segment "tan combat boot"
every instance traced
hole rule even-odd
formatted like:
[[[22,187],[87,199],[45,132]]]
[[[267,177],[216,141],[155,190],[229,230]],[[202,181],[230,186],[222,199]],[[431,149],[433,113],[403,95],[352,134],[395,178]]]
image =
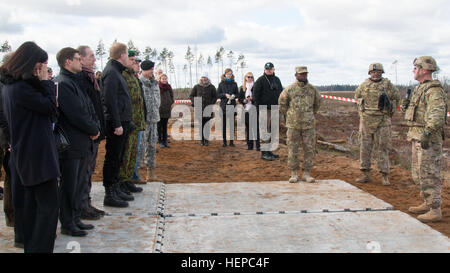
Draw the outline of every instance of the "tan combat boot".
[[[370,171],[366,170],[362,171],[362,176],[356,179],[356,182],[362,183],[366,183],[370,182]]]
[[[434,222],[442,220],[442,218],[441,209],[439,208],[435,209],[432,209],[426,213],[418,216],[417,219],[425,223],[430,222]]]
[[[388,174],[382,173],[382,185],[387,186],[391,185],[388,179]]]
[[[291,176],[289,180],[289,183],[295,183],[299,182],[298,173],[298,171],[296,170],[292,170],[291,172]]]
[[[310,183],[314,183],[315,181],[315,179],[314,178],[310,176],[309,171],[303,171],[302,178],[302,180],[307,182]]]
[[[146,167],[145,170],[145,181],[150,181],[151,173],[151,171],[149,167]]]
[[[409,208],[409,212],[416,214],[423,214],[428,212],[429,210],[430,212],[430,207],[424,201],[424,203],[420,205],[415,207],[411,207]]]
[[[163,182],[156,176],[155,172],[155,168],[153,167],[151,167],[150,169],[149,167],[150,173],[149,181],[152,182]]]

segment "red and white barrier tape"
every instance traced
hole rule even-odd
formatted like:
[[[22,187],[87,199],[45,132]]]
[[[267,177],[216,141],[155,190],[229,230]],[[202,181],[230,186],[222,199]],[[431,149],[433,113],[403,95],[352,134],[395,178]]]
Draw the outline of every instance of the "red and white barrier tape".
[[[346,102],[357,103],[357,100],[350,98],[341,97],[325,95],[321,95],[322,98],[330,99],[335,100],[344,101]],[[191,100],[175,100],[175,103],[180,104],[190,104],[191,102]],[[447,115],[447,117],[450,117],[450,112],[448,112]],[[399,105],[397,109],[400,110],[400,106]]]

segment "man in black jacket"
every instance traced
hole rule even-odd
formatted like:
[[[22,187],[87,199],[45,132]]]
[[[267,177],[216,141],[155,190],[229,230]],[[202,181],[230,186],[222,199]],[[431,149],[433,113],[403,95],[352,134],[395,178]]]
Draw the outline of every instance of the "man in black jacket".
[[[96,59],[93,51],[87,46],[79,46],[77,49],[79,52],[81,58],[82,72],[78,73],[80,87],[87,97],[89,97],[94,107],[96,116],[99,122],[100,128],[100,136],[93,142],[93,153],[89,158],[88,171],[86,174],[84,185],[85,186],[82,197],[82,205],[81,218],[88,220],[98,220],[100,217],[105,215],[105,212],[92,206],[91,201],[90,194],[92,183],[91,178],[95,170],[98,148],[101,140],[105,139],[105,120],[101,98],[101,91],[93,70]]]
[[[124,152],[125,145],[129,133],[135,128],[131,121],[132,115],[132,106],[127,84],[122,74],[128,63],[128,51],[127,46],[121,43],[114,43],[110,50],[110,59],[103,70],[101,78],[103,88],[104,102],[106,110],[106,152],[103,171],[103,182],[105,189],[104,205],[114,207],[128,207],[127,201],[133,200],[132,197],[122,192],[119,186],[119,171]]]
[[[60,50],[57,54],[57,60],[61,70],[57,80],[58,84],[58,99],[59,111],[58,124],[66,133],[70,143],[70,148],[60,154],[61,179],[60,192],[60,211],[61,233],[72,236],[84,236],[88,234],[85,230],[93,229],[95,226],[83,224],[80,219],[82,203],[81,197],[84,188],[86,174],[88,170],[89,159],[93,152],[93,140],[97,139],[100,135],[99,124],[95,114],[94,108],[90,100],[81,89],[78,83],[78,78],[76,74],[82,71],[81,59],[77,50],[69,47]]]
[[[267,131],[271,131],[271,106],[278,105],[278,99],[283,89],[280,79],[275,75],[274,71],[275,69],[272,63],[269,62],[265,64],[264,70],[264,74],[258,78],[254,85],[253,90],[253,102],[257,108],[258,118],[259,123],[260,110],[260,106],[267,106]],[[270,145],[270,140],[263,140],[263,132],[260,132],[261,140],[262,143],[266,143],[262,147],[262,159],[271,161],[275,158],[279,158],[279,155],[273,154],[272,151],[265,151],[264,146]],[[270,133],[273,135],[273,132]]]

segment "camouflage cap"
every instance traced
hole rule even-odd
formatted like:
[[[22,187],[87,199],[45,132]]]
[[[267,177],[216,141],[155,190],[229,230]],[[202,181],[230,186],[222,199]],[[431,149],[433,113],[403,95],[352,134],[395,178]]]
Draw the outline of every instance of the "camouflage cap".
[[[374,63],[370,64],[368,71],[369,75],[371,71],[377,70],[382,71],[382,73],[385,73],[383,67],[384,66],[380,63]]]
[[[308,73],[307,68],[306,66],[297,66],[295,69],[296,73],[300,74],[303,73]]]
[[[415,66],[419,66],[424,69],[427,70],[434,71],[438,71],[439,69],[436,62],[434,58],[430,56],[423,56],[416,58],[413,63],[414,65]]]

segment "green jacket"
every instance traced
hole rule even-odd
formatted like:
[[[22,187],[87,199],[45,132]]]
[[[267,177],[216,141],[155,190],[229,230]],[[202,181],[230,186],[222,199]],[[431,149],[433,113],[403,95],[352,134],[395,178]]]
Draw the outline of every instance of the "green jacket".
[[[145,122],[144,105],[144,101],[142,97],[141,89],[138,78],[134,74],[134,70],[127,68],[121,73],[126,81],[129,91],[131,99],[132,107],[132,121],[135,126],[135,130],[140,131],[145,130]]]

